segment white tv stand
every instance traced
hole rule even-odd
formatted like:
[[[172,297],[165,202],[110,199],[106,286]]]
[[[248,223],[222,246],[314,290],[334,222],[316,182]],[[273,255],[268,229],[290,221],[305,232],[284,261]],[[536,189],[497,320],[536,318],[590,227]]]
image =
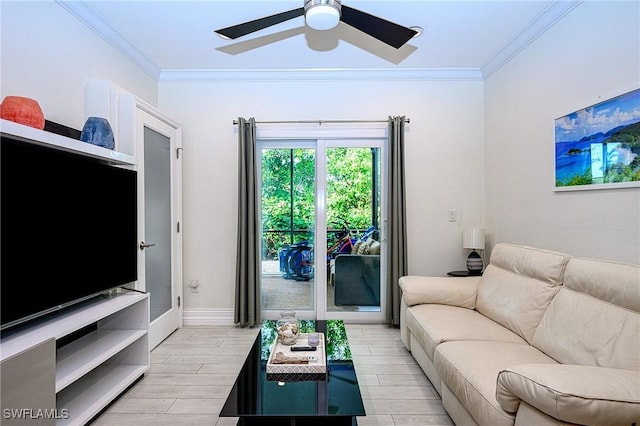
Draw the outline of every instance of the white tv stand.
[[[149,367],[148,331],[149,323],[149,299],[148,294],[119,290],[113,290],[108,294],[77,305],[55,314],[1,340],[0,345],[0,356],[4,368],[6,362],[13,362],[12,369],[24,365],[26,375],[40,362],[46,363],[48,358],[55,359],[55,372],[39,371],[34,379],[53,377],[54,383],[38,383],[37,387],[54,388],[54,395],[39,407],[27,407],[18,399],[19,406],[9,407],[13,400],[10,393],[16,391],[30,392],[20,387],[29,386],[29,377],[18,376],[19,384],[6,380],[8,371],[3,368],[2,395],[2,414],[7,409],[36,409],[50,410],[56,418],[45,424],[70,425],[83,425],[95,416],[147,371]],[[56,343],[43,350],[40,345],[53,339]],[[34,358],[31,350],[38,350],[42,353]],[[2,423],[10,424],[11,418],[4,417]],[[66,339],[70,340],[63,347],[59,344]],[[55,405],[50,407],[50,401],[54,401]],[[43,390],[35,388],[34,393]],[[74,337],[79,330],[84,330]],[[21,356],[25,362],[20,363]]]
[[[50,314],[4,332],[0,340],[0,422],[3,426],[16,425],[84,425],[142,376],[149,369],[149,294],[117,289],[103,295]],[[9,121],[0,119],[0,134],[32,143],[45,145],[95,158],[124,167],[136,167],[136,160],[133,156]]]

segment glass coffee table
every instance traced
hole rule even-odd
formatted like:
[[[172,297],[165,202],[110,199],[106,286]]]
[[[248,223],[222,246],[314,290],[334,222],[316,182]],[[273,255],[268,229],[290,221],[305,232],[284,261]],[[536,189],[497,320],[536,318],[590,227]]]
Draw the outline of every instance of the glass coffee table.
[[[316,331],[326,334],[326,346],[327,372],[325,379],[311,380],[307,377],[293,377],[277,380],[267,375],[266,366],[271,348],[277,336],[275,321],[265,321],[231,391],[220,413],[220,417],[238,417],[238,425],[260,425],[279,426],[308,425],[357,426],[356,416],[366,415],[354,367],[343,320],[324,320],[310,321],[300,320],[301,334]]]

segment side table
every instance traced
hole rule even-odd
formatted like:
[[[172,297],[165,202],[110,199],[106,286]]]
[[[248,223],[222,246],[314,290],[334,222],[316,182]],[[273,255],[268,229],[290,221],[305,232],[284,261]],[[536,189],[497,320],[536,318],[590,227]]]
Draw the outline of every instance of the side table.
[[[482,276],[482,271],[480,272],[471,272],[467,270],[461,270],[459,271],[453,271],[447,272],[447,276],[459,277],[478,276]]]

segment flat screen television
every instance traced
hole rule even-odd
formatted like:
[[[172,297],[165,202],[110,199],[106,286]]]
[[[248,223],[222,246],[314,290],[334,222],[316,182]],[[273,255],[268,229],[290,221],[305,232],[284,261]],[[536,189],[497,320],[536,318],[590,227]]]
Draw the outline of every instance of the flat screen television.
[[[0,273],[0,330],[7,330],[17,325],[91,298],[113,288],[137,281],[137,178],[134,170],[112,165],[100,160],[48,146],[31,143],[3,135],[0,139],[0,219],[1,254]]]

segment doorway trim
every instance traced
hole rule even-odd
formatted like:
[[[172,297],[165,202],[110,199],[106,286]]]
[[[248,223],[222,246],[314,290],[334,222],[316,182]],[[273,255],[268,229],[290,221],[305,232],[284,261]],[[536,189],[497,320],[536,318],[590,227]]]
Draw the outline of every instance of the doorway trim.
[[[314,147],[316,151],[316,159],[326,156],[326,147],[346,146],[340,143],[346,143],[350,146],[357,146],[359,141],[365,144],[373,141],[383,141],[378,145],[382,153],[382,173],[387,171],[387,130],[388,126],[387,122],[355,122],[351,123],[346,121],[337,123],[320,122],[316,123],[258,123],[256,130],[256,137],[259,148],[256,154],[260,158],[261,147],[289,147],[293,144],[297,143],[296,147]],[[381,272],[381,296],[379,312],[341,312],[327,311],[326,300],[326,285],[315,285],[314,299],[315,303],[315,310],[309,311],[300,311],[299,319],[324,319],[329,316],[353,322],[362,322],[381,323],[385,322],[386,306],[386,286],[384,282],[386,275],[386,266],[383,261]],[[326,190],[325,183],[317,177],[326,175],[324,162],[316,161],[316,193],[321,200],[316,200],[316,216],[325,215],[326,211],[324,204],[326,197]],[[380,226],[381,226],[382,246],[381,258],[385,257],[386,247],[385,234],[386,236],[387,211],[383,209]],[[315,242],[324,241],[326,234],[324,220],[315,220]],[[263,311],[263,319],[276,319],[279,314],[278,310]],[[316,274],[316,280],[326,283],[326,278],[320,269]],[[383,195],[382,204],[386,206],[386,195],[387,189],[385,186],[382,190]],[[261,164],[258,157],[256,164]],[[314,318],[306,318],[311,314]],[[383,178],[384,186],[387,179]]]
[[[177,329],[183,326],[183,273],[182,252],[183,248],[182,231],[182,137],[181,126],[158,111],[152,106],[133,96],[135,104],[130,101],[124,103],[132,113],[126,114],[127,117],[135,117],[131,124],[135,135],[135,148],[139,174],[138,178],[139,192],[139,209],[138,230],[140,241],[144,241],[145,226],[144,173],[144,129],[148,128],[170,139],[171,209],[171,285],[172,289],[171,304],[171,309],[160,316],[150,323],[149,332],[149,349],[151,350]],[[138,288],[143,291],[147,291],[147,286],[145,280],[145,258],[144,251],[140,249],[138,262],[139,272]]]

